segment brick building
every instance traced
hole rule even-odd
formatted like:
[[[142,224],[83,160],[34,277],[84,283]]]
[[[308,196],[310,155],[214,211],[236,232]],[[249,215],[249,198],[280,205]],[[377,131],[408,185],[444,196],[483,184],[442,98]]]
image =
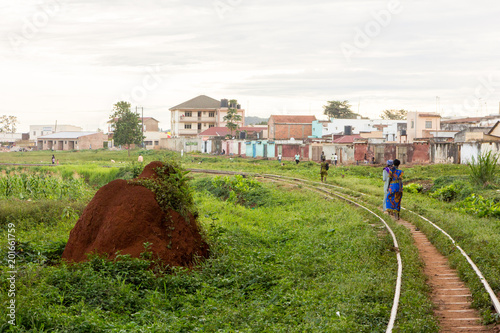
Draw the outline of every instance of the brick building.
[[[37,150],[71,150],[94,149],[99,149],[104,147],[104,142],[108,140],[108,136],[100,132],[59,132],[38,137],[37,142]]]
[[[300,115],[271,115],[268,122],[268,135],[270,139],[278,140],[301,139],[306,139],[312,135],[312,122],[316,120],[316,116]]]

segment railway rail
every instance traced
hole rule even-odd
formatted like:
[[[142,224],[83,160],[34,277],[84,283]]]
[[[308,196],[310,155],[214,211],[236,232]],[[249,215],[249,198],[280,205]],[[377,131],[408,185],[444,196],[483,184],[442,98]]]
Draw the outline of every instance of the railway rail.
[[[359,199],[367,196],[367,194],[349,189],[336,185],[323,183],[315,181],[292,177],[277,175],[227,171],[217,170],[193,169],[187,169],[192,172],[218,174],[250,176],[260,177],[293,183],[300,184],[312,190],[320,192],[326,196],[331,198],[333,196],[367,211],[378,218],[384,225],[392,237],[394,246],[397,250],[396,253],[398,264],[398,275],[396,280],[395,293],[390,317],[386,332],[392,332],[397,314],[400,294],[401,292],[402,268],[403,265],[396,236],[390,227],[382,217],[369,208],[365,206],[363,200]],[[497,313],[500,314],[500,302],[486,279],[477,266],[467,254],[447,232],[425,217],[402,206],[402,209],[417,216],[427,223],[431,225],[445,235],[460,252],[468,262],[483,285],[490,298],[492,305]],[[339,190],[354,193],[360,196],[360,198],[355,197],[346,193],[338,192]]]

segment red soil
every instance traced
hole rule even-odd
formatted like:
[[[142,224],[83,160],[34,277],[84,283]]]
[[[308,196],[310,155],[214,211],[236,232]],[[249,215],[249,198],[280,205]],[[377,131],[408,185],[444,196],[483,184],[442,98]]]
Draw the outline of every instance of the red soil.
[[[87,260],[87,253],[96,252],[102,254],[107,253],[112,259],[118,250],[122,254],[128,254],[134,257],[139,257],[140,253],[145,252],[144,243],[148,242],[153,244],[149,246],[154,258],[159,258],[165,264],[172,266],[191,266],[195,257],[208,257],[208,246],[202,239],[195,218],[190,214],[187,220],[174,210],[169,210],[167,215],[159,206],[152,191],[142,186],[129,184],[124,180],[119,179],[111,182],[99,189],[72,230],[67,244],[62,256],[65,260],[77,262]],[[154,162],[146,166],[140,178],[156,178],[155,168],[163,164],[160,162]]]

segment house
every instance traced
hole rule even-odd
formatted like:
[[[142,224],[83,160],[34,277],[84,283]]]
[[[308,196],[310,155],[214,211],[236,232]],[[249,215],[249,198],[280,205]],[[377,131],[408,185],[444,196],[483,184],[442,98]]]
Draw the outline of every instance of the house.
[[[108,136],[101,132],[59,132],[38,137],[37,142],[37,150],[71,150],[94,149],[99,149],[104,147],[104,142],[108,140]]]
[[[79,132],[84,131],[82,127],[70,125],[60,125],[54,124],[56,125],[30,125],[30,130],[29,132],[31,141],[36,142],[38,137],[50,134],[57,132],[69,132],[69,131],[73,132],[77,131]]]
[[[312,122],[316,120],[316,116],[302,115],[271,115],[268,122],[268,134],[270,139],[277,140],[306,139],[312,135]]]
[[[491,133],[496,134],[500,134],[496,125],[494,128],[488,127],[473,127],[467,128],[459,132],[455,136],[455,142],[461,142],[482,141],[499,141],[500,137],[493,135],[489,134]]]
[[[235,105],[229,105],[228,99],[217,100],[204,95],[201,95],[192,99],[170,108],[171,114],[171,127],[173,137],[193,137],[206,130],[213,127],[224,127],[227,123],[223,120],[231,107],[237,109],[237,114],[241,116],[241,121],[235,122],[241,127],[244,125],[245,111],[239,104]]]
[[[407,117],[407,131],[406,131],[408,143],[412,143],[416,139],[433,137],[430,132],[440,131],[441,127],[441,117],[439,114],[422,112],[408,112]]]
[[[406,120],[366,119],[333,119],[330,121],[313,121],[313,133],[312,137],[319,138],[327,136],[347,135],[364,133],[369,136],[367,133],[377,131],[377,137],[381,137],[386,141],[398,141],[401,135],[406,135]]]

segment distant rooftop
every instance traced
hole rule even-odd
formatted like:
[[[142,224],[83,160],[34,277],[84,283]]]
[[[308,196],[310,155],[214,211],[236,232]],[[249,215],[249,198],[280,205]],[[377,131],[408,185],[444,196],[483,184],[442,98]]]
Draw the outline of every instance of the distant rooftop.
[[[221,101],[217,100],[205,95],[201,95],[199,96],[194,98],[180,104],[169,109],[169,110],[188,109],[217,109],[221,107]]]
[[[271,118],[273,119],[275,123],[311,123],[312,125],[312,121],[316,120],[316,116],[306,115],[271,115],[270,120]]]

